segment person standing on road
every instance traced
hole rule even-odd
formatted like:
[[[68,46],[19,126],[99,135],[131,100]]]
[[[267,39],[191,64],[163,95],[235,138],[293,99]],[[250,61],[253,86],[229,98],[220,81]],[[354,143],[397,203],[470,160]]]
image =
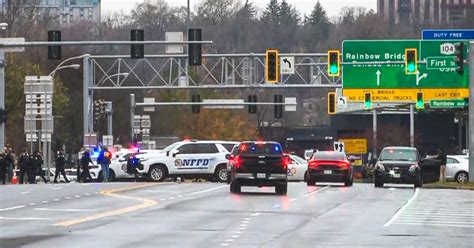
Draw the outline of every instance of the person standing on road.
[[[15,163],[14,155],[11,147],[9,146],[8,146],[4,148],[7,161],[7,181],[11,182],[11,181],[13,177],[14,161]]]
[[[99,155],[98,159],[97,157],[97,162],[100,163],[102,172],[103,182],[108,182],[109,178],[109,166],[111,162],[111,158],[112,156],[108,149],[105,147],[104,147]]]
[[[93,162],[90,157],[90,154],[88,150],[84,150],[82,156],[80,160],[80,166],[82,169],[82,173],[79,175],[78,180],[85,182],[86,179],[88,179],[92,182],[92,178],[90,174],[89,168],[89,164],[93,164]]]
[[[3,151],[1,151],[0,154],[0,177],[2,181],[2,184],[6,184],[7,175],[7,171],[8,163],[5,152]]]
[[[436,158],[438,160],[440,160],[441,164],[440,169],[440,173],[439,182],[443,183],[446,182],[446,171],[447,157],[446,153],[445,153],[443,148],[440,148],[438,154]]]
[[[28,154],[26,149],[23,149],[23,151],[20,156],[17,162],[18,167],[19,165],[20,173],[20,184],[24,184],[26,182],[25,180],[25,176],[28,176],[28,160],[29,154]]]
[[[30,155],[28,163],[29,171],[30,173],[31,171],[31,178],[29,174],[29,183],[36,183],[36,176],[39,175],[46,184],[50,181],[45,178],[43,169],[42,168],[43,160],[41,155],[39,151],[37,150],[33,153],[35,154]]]
[[[55,163],[56,172],[55,170],[54,184],[59,182],[57,180],[60,174],[60,172],[63,176],[67,184],[68,183],[70,182],[67,177],[65,171],[65,167],[66,161],[64,152],[61,148],[57,153],[57,157]]]
[[[140,161],[136,156],[138,153],[131,154],[128,159],[127,162],[127,173],[131,175],[133,174],[135,177],[135,181],[137,180],[139,176],[138,167],[140,165]]]

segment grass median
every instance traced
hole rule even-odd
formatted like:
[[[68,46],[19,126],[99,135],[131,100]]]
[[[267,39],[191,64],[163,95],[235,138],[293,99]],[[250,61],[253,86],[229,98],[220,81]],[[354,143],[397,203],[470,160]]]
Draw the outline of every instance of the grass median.
[[[432,188],[451,189],[463,189],[474,190],[474,183],[472,182],[462,184],[455,182],[448,182],[440,183],[442,182],[437,182],[435,183],[425,184],[424,183],[423,188]]]

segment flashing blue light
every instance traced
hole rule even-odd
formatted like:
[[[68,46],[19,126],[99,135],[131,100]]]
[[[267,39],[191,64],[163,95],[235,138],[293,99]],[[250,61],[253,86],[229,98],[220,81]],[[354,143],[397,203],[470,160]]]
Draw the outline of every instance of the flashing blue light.
[[[275,145],[274,148],[275,151],[278,152],[280,151],[280,149],[278,145]]]
[[[253,151],[257,150],[256,149],[256,146],[252,146],[251,149]]]

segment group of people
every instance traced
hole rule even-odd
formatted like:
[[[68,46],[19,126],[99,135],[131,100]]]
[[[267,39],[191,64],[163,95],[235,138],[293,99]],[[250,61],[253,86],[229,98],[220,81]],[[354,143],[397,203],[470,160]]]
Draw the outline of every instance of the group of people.
[[[90,151],[86,149],[82,151],[82,155],[79,161],[79,165],[77,168],[77,177],[78,182],[83,182],[92,180],[89,169],[89,164],[93,164],[93,162],[90,155]],[[109,178],[109,168],[111,161],[112,157],[112,153],[108,150],[109,149],[105,147],[101,149],[101,150],[97,159],[97,164],[101,165],[102,177],[102,182],[108,182]]]
[[[26,177],[28,183],[36,183],[36,177],[39,176],[46,183],[49,181],[46,179],[42,168],[43,160],[41,155],[39,151],[35,151],[32,155],[27,153],[26,148],[19,156],[17,161],[15,161],[15,156],[11,150],[11,148],[5,148],[0,154],[0,176],[2,184],[6,184],[7,181],[11,181],[13,177],[13,169],[16,162],[20,170],[19,180],[20,184],[26,183],[25,178]]]

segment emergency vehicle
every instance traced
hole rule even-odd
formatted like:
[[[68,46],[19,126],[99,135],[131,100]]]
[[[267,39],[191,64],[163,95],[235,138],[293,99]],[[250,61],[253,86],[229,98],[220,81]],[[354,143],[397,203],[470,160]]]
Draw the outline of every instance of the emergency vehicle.
[[[139,172],[154,181],[162,181],[168,177],[201,178],[211,178],[223,182],[227,182],[227,161],[226,156],[235,145],[239,144],[239,142],[225,141],[203,141],[187,140],[174,143],[163,149],[160,153],[156,153],[143,159],[140,159],[141,164],[143,164],[143,170],[139,170]]]

